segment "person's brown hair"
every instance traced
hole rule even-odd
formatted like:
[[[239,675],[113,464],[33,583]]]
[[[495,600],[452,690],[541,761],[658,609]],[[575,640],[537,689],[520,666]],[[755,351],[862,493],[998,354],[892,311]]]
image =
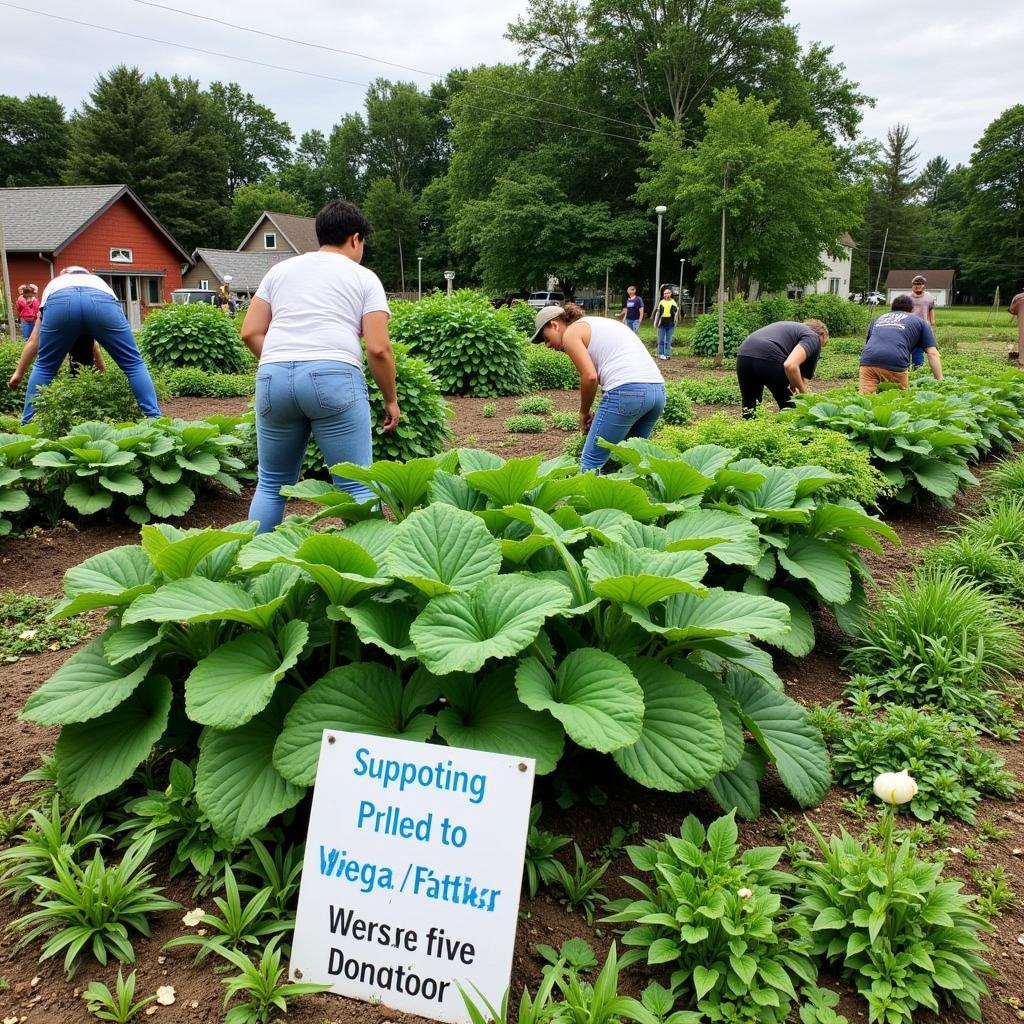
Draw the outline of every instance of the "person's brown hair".
[[[585,311],[579,305],[572,303],[564,303],[563,308],[564,312],[553,319],[561,321],[569,325],[579,320],[585,316]]]
[[[818,319],[808,319],[802,322],[818,335],[821,339],[823,345],[826,344],[829,337],[829,333],[827,325],[822,321]]]

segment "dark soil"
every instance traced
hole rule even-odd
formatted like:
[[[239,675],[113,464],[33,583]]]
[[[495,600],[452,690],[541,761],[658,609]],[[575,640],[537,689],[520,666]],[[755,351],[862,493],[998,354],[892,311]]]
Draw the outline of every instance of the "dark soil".
[[[543,828],[573,837],[592,862],[618,825],[634,833],[630,841],[677,831],[684,816],[691,811],[707,822],[720,812],[705,793],[673,795],[647,791],[607,772],[607,759],[590,761],[583,757],[578,765],[582,778],[600,780],[606,799],[600,807],[584,801],[567,810],[559,809],[546,781],[537,785],[544,806]],[[161,951],[162,944],[185,930],[180,921],[184,909],[211,903],[209,897],[194,899],[187,884],[177,880],[165,890],[185,908],[154,917],[154,936],[135,941],[140,996],[168,983],[176,988],[176,1004],[156,1009],[152,1018],[172,1024],[213,1024],[223,1019],[223,984],[206,963],[194,969],[188,950]],[[135,541],[138,532],[127,524],[92,520],[0,540],[0,585],[44,596],[58,596],[64,570],[97,552]],[[91,979],[101,979],[112,987],[118,969],[85,962],[74,980],[65,981],[58,957],[38,965],[36,948],[17,951],[7,935],[0,945],[0,973],[10,988],[0,993],[0,1020],[38,1024],[91,1021],[79,993]],[[16,714],[28,695],[60,665],[70,652],[46,652],[0,668],[5,713],[0,719],[0,812],[25,801],[27,789],[17,781],[51,748],[57,732],[20,721]],[[581,915],[569,913],[544,891],[535,899],[523,899],[512,981],[513,993],[537,984],[541,964],[533,949],[541,942],[556,946],[573,935],[585,937],[603,958],[613,937],[610,927],[588,926]],[[789,693],[808,707],[840,700],[846,677],[841,668],[843,638],[829,614],[816,616],[817,648],[805,659],[778,658],[777,667]],[[504,431],[503,418],[514,413],[515,399],[457,399],[456,443],[489,448],[503,455],[558,454],[565,436],[559,431],[510,438]],[[1024,1020],[1024,911],[1019,903],[1001,918],[989,939],[996,976],[989,982],[994,997],[984,1003],[984,1020],[993,1024]],[[895,508],[886,515],[903,542],[867,559],[880,584],[912,567],[921,549],[944,538],[941,530],[981,499],[982,487],[961,495],[954,509]],[[864,825],[839,808],[845,792],[834,787],[821,807],[802,813],[777,780],[769,776],[762,785],[762,817],[741,827],[745,845],[780,845],[778,816],[793,819],[803,842],[814,843],[803,819],[814,822],[826,835],[842,826],[859,833]],[[1024,895],[1024,858],[1013,852],[1024,846],[1024,814],[1014,801],[985,800],[978,810],[978,820],[991,817],[1011,834],[1008,840],[980,845],[982,868],[1003,865],[1014,891]],[[378,1024],[421,1021],[380,1007],[329,996],[301,999],[287,1018],[302,1024]],[[250,494],[202,497],[182,526],[224,525],[245,518]],[[186,400],[166,403],[169,414],[188,417],[243,411],[246,400]],[[632,872],[627,856],[619,849],[601,887],[612,898],[629,894],[620,876]],[[865,1008],[843,982],[834,983],[844,996],[840,1008],[854,1023],[866,1020]],[[1024,780],[1024,748],[993,743],[1017,776]],[[955,823],[951,846],[978,845],[975,828]],[[950,854],[948,873],[970,880],[971,868],[959,854]],[[573,393],[549,392],[559,410],[575,411],[577,402]],[[636,994],[646,981],[641,971],[623,973],[625,991]],[[0,903],[0,926],[5,926],[24,909]],[[490,400],[498,407],[494,418],[481,417],[480,408]],[[668,377],[688,368],[684,358],[670,362]],[[941,1021],[961,1023],[960,1015],[946,1013]],[[103,627],[98,613],[92,618],[97,631]]]

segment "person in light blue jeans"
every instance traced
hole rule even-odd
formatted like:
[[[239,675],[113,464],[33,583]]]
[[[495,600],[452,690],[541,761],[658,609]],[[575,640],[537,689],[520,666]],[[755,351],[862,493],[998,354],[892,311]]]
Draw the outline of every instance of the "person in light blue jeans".
[[[600,470],[606,463],[609,457],[609,450],[598,443],[599,439],[616,444],[630,437],[649,438],[664,409],[666,398],[665,384],[652,383],[630,383],[614,389],[603,394],[590,427],[581,457],[580,471]]]
[[[28,366],[35,360],[27,385],[22,423],[29,423],[35,412],[33,400],[37,391],[51,382],[79,338],[84,335],[96,338],[124,373],[143,414],[148,417],[159,417],[161,412],[153,382],[120,304],[106,282],[81,268],[69,268],[51,282],[43,292],[40,317],[9,384],[12,388],[17,386]]]

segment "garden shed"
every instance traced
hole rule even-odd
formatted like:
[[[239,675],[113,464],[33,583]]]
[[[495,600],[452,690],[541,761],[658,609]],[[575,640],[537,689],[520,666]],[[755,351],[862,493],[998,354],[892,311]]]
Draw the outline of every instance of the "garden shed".
[[[889,304],[897,295],[910,293],[913,277],[920,275],[926,278],[925,290],[933,296],[937,307],[952,305],[954,300],[953,288],[955,271],[951,269],[911,269],[907,270],[890,270],[885,281],[886,299]]]

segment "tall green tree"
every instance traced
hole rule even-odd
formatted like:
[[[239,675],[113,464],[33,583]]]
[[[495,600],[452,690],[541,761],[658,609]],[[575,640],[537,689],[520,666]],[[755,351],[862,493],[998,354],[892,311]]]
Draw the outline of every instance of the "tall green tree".
[[[362,207],[372,229],[364,262],[377,273],[388,290],[410,290],[415,287],[415,274],[420,228],[416,199],[408,189],[400,189],[391,177],[378,177],[370,184]]]
[[[964,243],[964,270],[974,285],[976,299],[989,302],[998,286],[1003,296],[1014,293],[1024,285],[1024,104],[1017,104],[1002,113],[990,124],[974,147],[969,168],[970,193],[963,211]]]
[[[415,84],[377,79],[369,87],[366,97],[366,126],[368,141],[366,152],[367,178],[390,177],[400,191],[419,192],[442,168],[437,165],[437,136],[440,123],[437,113],[437,105],[430,96],[419,91]]]
[[[304,216],[311,216],[314,212],[310,204],[303,198],[281,189],[271,181],[241,186],[234,191],[230,212],[230,230],[231,248],[239,245],[254,225],[261,214],[266,211]]]
[[[680,127],[665,119],[648,142],[649,171],[636,196],[650,206],[663,199],[669,207],[667,217],[676,241],[693,252],[700,268],[698,279],[709,284],[718,280],[722,209],[726,214],[726,281],[735,280],[740,291],[747,293],[753,278],[768,290],[817,280],[823,270],[821,252],[839,256],[841,237],[857,225],[864,202],[863,189],[841,177],[829,142],[803,122],[793,125],[771,118],[775,106],[752,98],[741,100],[735,89],[717,93],[714,103],[704,108],[706,131],[698,146],[686,146]]]
[[[167,111],[169,128],[180,146],[175,168],[185,176],[186,185],[179,210],[178,238],[190,251],[197,246],[219,247],[229,243],[230,198],[227,185],[228,163],[226,146],[220,127],[219,111],[212,98],[195,79],[177,76],[167,79],[155,75],[151,82]]]
[[[167,108],[156,85],[145,79],[139,69],[121,65],[99,78],[87,101],[71,123],[70,144],[64,180],[70,184],[128,184],[173,234],[188,234],[196,228],[190,212],[194,198],[189,193],[188,177],[182,168],[183,142],[172,132]]]
[[[58,184],[61,178],[68,145],[68,129],[63,106],[52,96],[31,94],[24,99],[0,95],[0,185],[7,187]]]
[[[252,94],[244,92],[238,84],[213,82],[208,90],[220,113],[220,122],[228,158],[228,189],[232,194],[238,186],[259,182],[288,163],[293,135],[288,125],[278,119],[270,108],[257,102]]]

